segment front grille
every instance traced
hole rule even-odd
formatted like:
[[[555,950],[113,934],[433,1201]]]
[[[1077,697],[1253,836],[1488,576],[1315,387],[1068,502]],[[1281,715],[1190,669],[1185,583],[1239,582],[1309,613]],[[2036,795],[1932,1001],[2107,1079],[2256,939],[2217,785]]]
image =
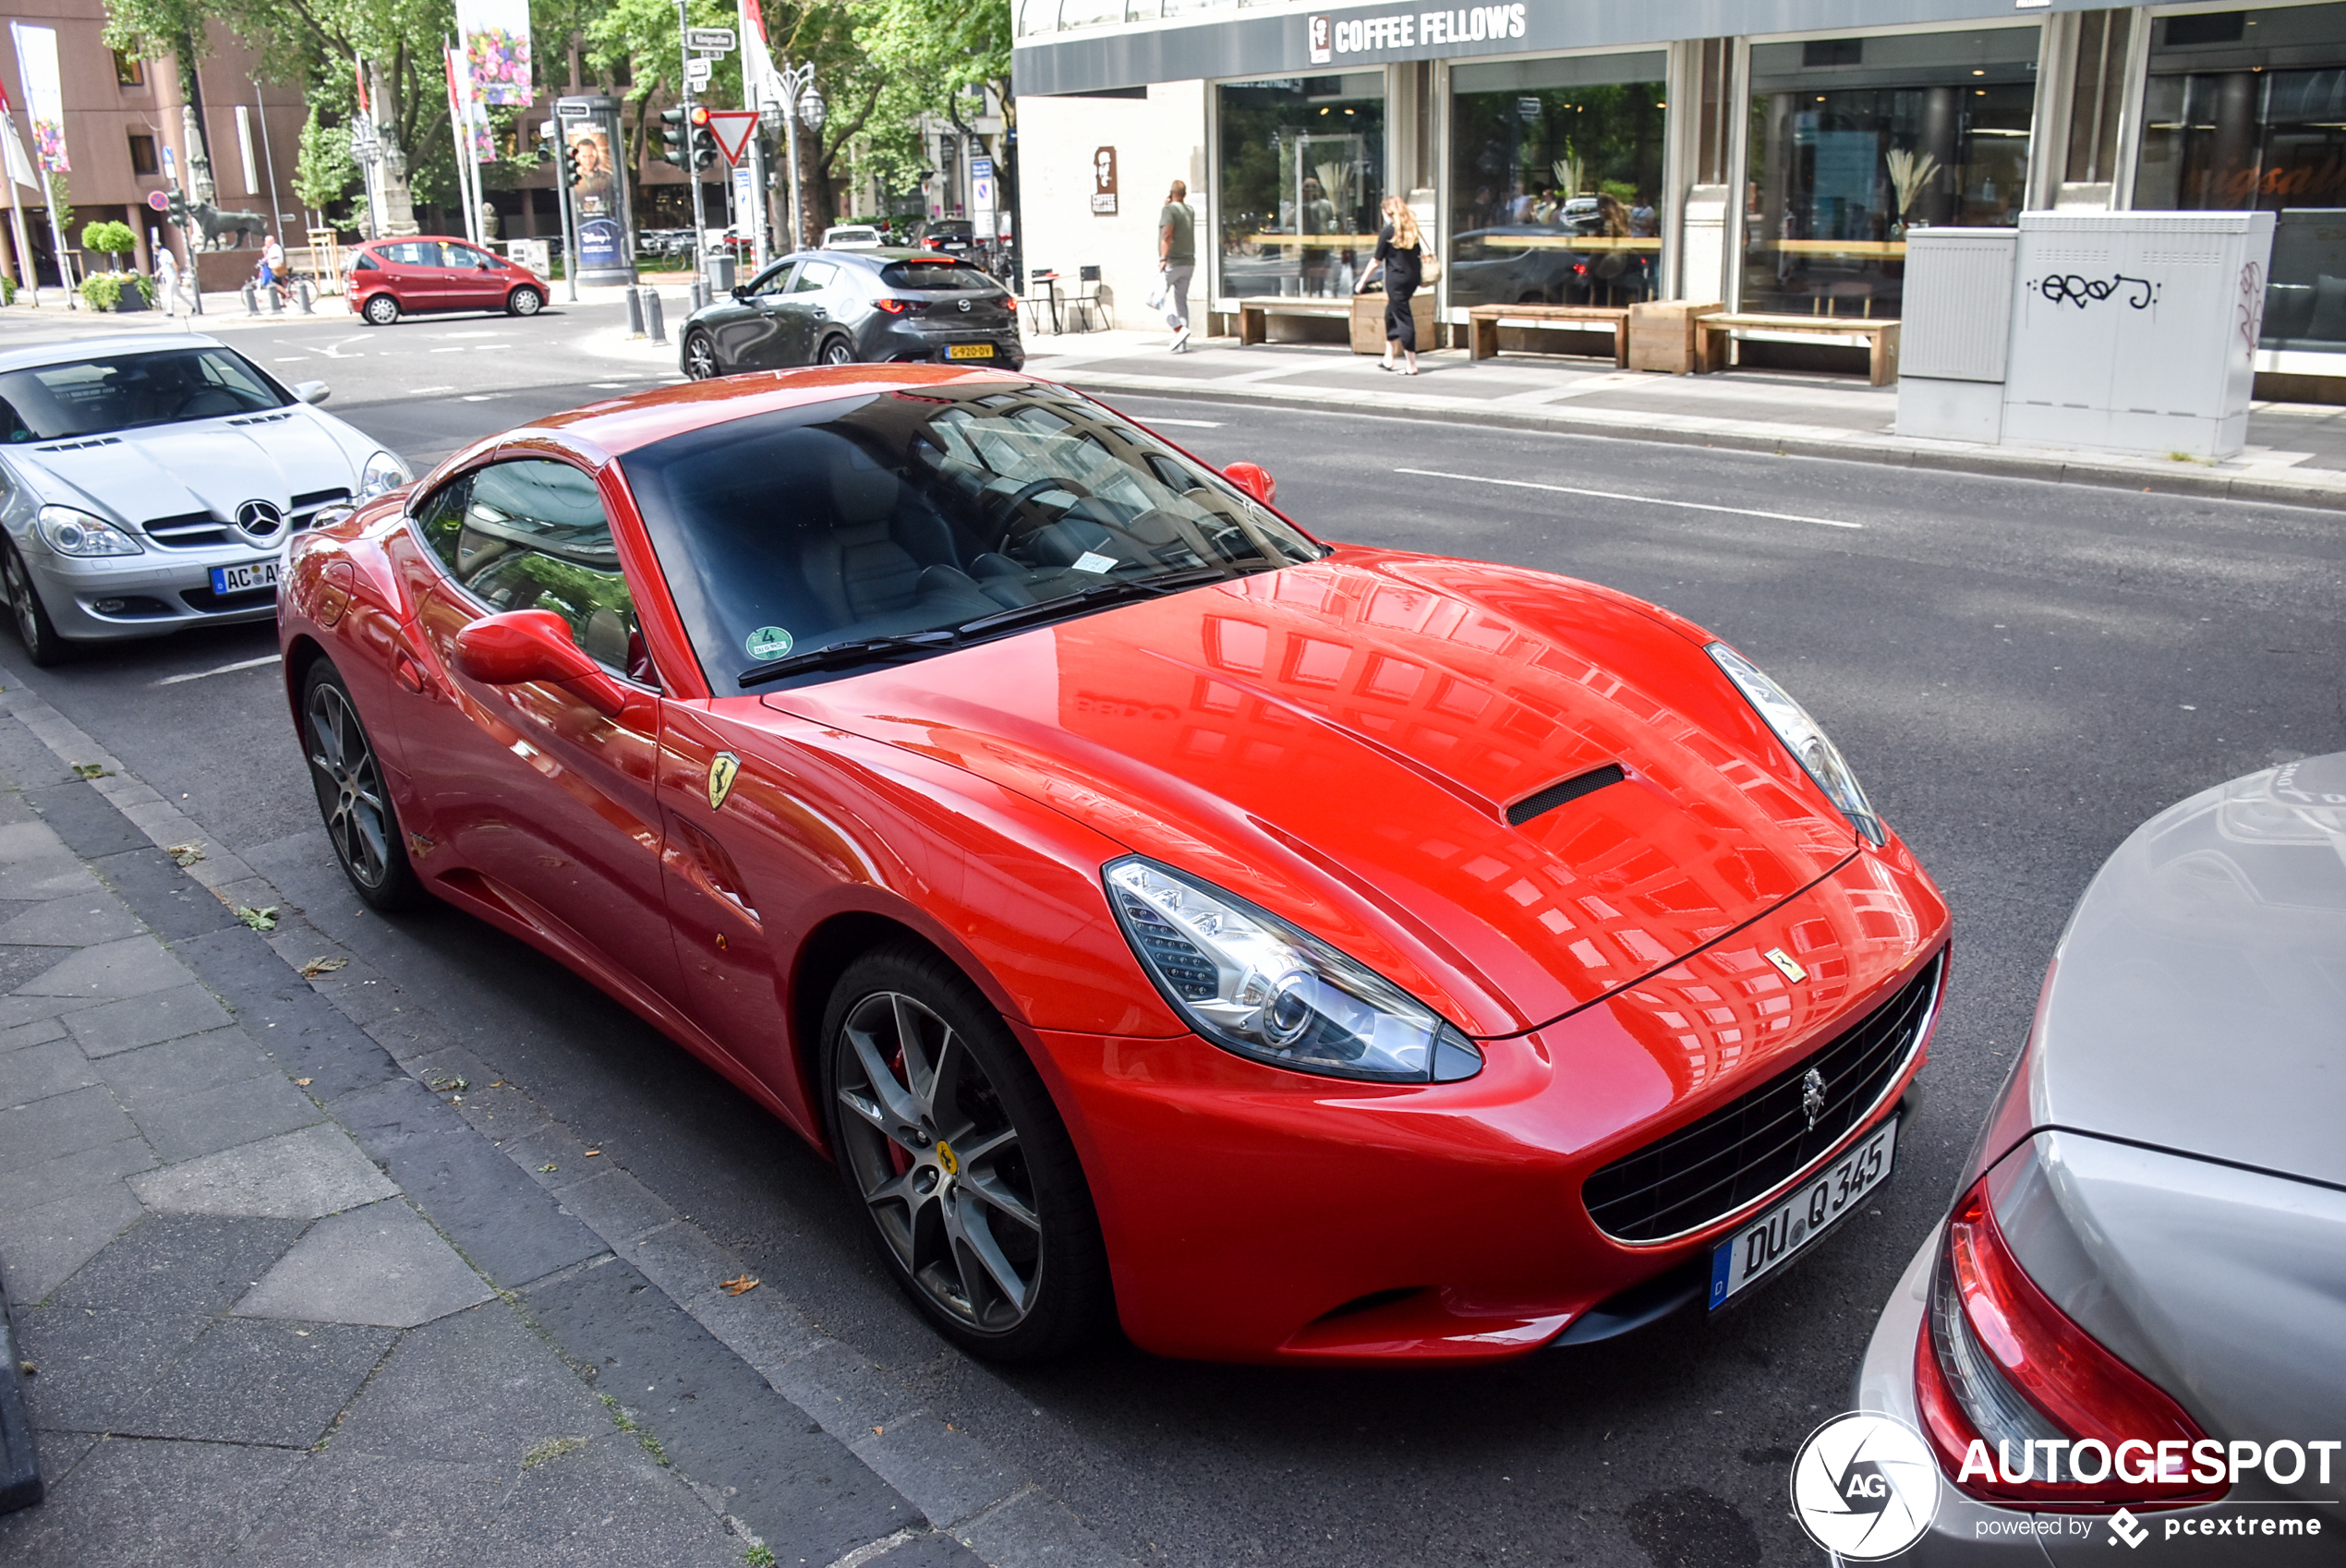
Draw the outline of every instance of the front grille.
[[[1651,1242],[1697,1230],[1734,1212],[1794,1178],[1857,1128],[1917,1051],[1932,1013],[1945,960],[1943,950],[1898,992],[1835,1039],[1720,1109],[1602,1168],[1584,1182],[1583,1200],[1600,1229],[1624,1241]],[[1824,1078],[1824,1104],[1812,1126],[1804,1108],[1804,1080],[1812,1067]]]
[[[303,531],[314,525],[319,513],[329,507],[347,503],[352,496],[347,487],[295,494],[291,499],[289,521],[292,531]]]
[[[143,530],[156,545],[165,548],[197,548],[222,544],[230,538],[229,526],[206,511],[148,520],[142,526]]]

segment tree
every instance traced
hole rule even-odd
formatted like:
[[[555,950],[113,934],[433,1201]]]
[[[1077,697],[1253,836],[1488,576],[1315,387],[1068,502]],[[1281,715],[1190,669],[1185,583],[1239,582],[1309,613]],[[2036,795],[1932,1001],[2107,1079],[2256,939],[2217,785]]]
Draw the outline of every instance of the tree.
[[[103,252],[108,255],[111,268],[119,270],[121,255],[137,250],[137,234],[126,223],[106,219],[86,225],[82,235],[82,248],[89,252]]]
[[[1006,129],[1016,127],[1016,110],[1011,80],[1012,18],[1009,0],[869,0],[860,6],[856,39],[875,69],[905,85],[925,111],[951,124],[966,137],[973,134],[970,108],[988,92],[1001,103]],[[1005,204],[1014,208],[1018,186],[1014,139],[1005,136],[996,161]]]
[[[327,209],[345,200],[360,180],[360,173],[350,149],[350,127],[347,124],[327,125],[322,105],[313,99],[301,135],[293,187],[297,198],[322,219]]]

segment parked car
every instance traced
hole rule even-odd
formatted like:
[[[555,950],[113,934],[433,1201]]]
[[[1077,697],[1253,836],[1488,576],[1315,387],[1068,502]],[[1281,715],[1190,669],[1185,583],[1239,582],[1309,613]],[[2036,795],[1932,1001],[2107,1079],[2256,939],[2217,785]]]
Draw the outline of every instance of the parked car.
[[[1080,393],[1002,372],[902,365],[826,368],[631,393],[472,444],[412,488],[296,540],[281,627],[287,695],[334,850],[358,898],[383,910],[432,894],[554,955],[697,1054],[835,1160],[885,1265],[938,1331],[973,1353],[1012,1360],[1064,1353],[1113,1317],[1141,1347],[1170,1356],[1307,1362],[1480,1362],[1625,1332],[1677,1305],[1747,1298],[1885,1179],[1946,973],[1947,907],[1808,714],[1743,657],[1685,620],[1617,592],[1531,570],[1320,542],[1277,511],[1259,466],[1217,472]]]
[[[686,318],[678,350],[682,372],[695,380],[746,370],[823,364],[971,360],[1016,368],[1023,363],[1015,297],[994,278],[936,252],[898,249],[803,252],[782,258],[753,280]]]
[[[820,247],[827,249],[870,249],[881,247],[885,242],[879,230],[868,224],[836,225],[826,230],[821,237]]]
[[[547,283],[531,270],[459,239],[442,236],[369,240],[354,249],[346,280],[346,296],[354,312],[373,326],[394,324],[404,313],[478,309],[527,317],[538,313],[551,294]]]
[[[1856,1383],[1856,1405],[1897,1416],[1924,1433],[1944,1479],[1935,1525],[1911,1553],[1917,1563],[2040,1561],[2030,1520],[2076,1511],[2143,1510],[2164,1562],[2338,1562],[2335,1509],[2309,1506],[2337,1496],[2336,1443],[2346,1429],[2346,753],[2287,763],[2194,795],[2146,822],[2121,845],[2087,887],[2055,949],[2028,1039],[1988,1117],[1950,1214],[1919,1248],[1880,1318]],[[2106,1562],[2118,1531],[2100,1526],[2044,1543],[2053,1562]]]
[[[968,251],[975,242],[973,225],[966,220],[931,219],[916,224],[913,233],[913,244],[917,247],[959,255]]]
[[[0,576],[18,633],[34,665],[55,665],[79,644],[152,636],[201,623],[248,621],[273,617],[284,542],[328,510],[409,482],[404,464],[374,440],[315,406],[329,395],[323,381],[287,386],[215,338],[177,333],[85,339],[0,353]]]

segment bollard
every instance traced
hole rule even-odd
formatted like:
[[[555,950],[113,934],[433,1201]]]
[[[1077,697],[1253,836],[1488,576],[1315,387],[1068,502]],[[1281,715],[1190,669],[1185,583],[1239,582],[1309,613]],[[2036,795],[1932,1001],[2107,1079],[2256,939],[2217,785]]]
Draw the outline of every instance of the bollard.
[[[665,328],[663,308],[660,296],[655,290],[645,289],[648,332],[651,341],[663,344],[668,341]]]
[[[705,276],[695,273],[692,283],[692,308],[696,311],[707,307],[711,297],[708,283]]]
[[[284,314],[284,296],[280,287],[273,284],[268,288],[269,313],[274,315]]]
[[[240,293],[248,315],[257,317],[260,313],[255,283],[248,280],[242,286]]]
[[[314,315],[314,294],[309,283],[305,279],[297,283],[296,290],[299,311],[302,315]]]
[[[641,339],[646,335],[645,310],[643,296],[651,291],[647,288],[631,287],[625,293],[628,320],[626,336],[630,340]]]

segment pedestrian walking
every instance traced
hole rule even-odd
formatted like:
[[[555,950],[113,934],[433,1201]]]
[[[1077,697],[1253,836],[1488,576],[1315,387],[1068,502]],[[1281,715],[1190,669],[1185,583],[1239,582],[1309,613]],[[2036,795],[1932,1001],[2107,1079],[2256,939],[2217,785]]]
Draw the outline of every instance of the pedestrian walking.
[[[160,247],[155,271],[157,291],[166,314],[175,320],[179,313],[181,276],[175,259],[168,247]]]
[[[284,248],[272,233],[265,235],[261,257],[257,271],[257,276],[260,286],[276,294],[282,305],[285,294],[281,279],[286,258]]]
[[[1189,291],[1195,269],[1194,215],[1186,202],[1186,183],[1174,179],[1159,218],[1159,248],[1164,296],[1163,308],[1167,324],[1175,331],[1169,347],[1175,353],[1187,352],[1191,336]]]
[[[1398,372],[1415,377],[1419,372],[1412,297],[1425,279],[1422,236],[1412,211],[1400,196],[1387,196],[1382,205],[1385,218],[1372,266],[1363,273],[1359,288],[1364,293],[1370,281],[1382,272],[1386,297],[1385,348],[1380,368],[1389,371],[1397,370],[1393,357],[1397,347],[1406,357],[1406,368]]]

